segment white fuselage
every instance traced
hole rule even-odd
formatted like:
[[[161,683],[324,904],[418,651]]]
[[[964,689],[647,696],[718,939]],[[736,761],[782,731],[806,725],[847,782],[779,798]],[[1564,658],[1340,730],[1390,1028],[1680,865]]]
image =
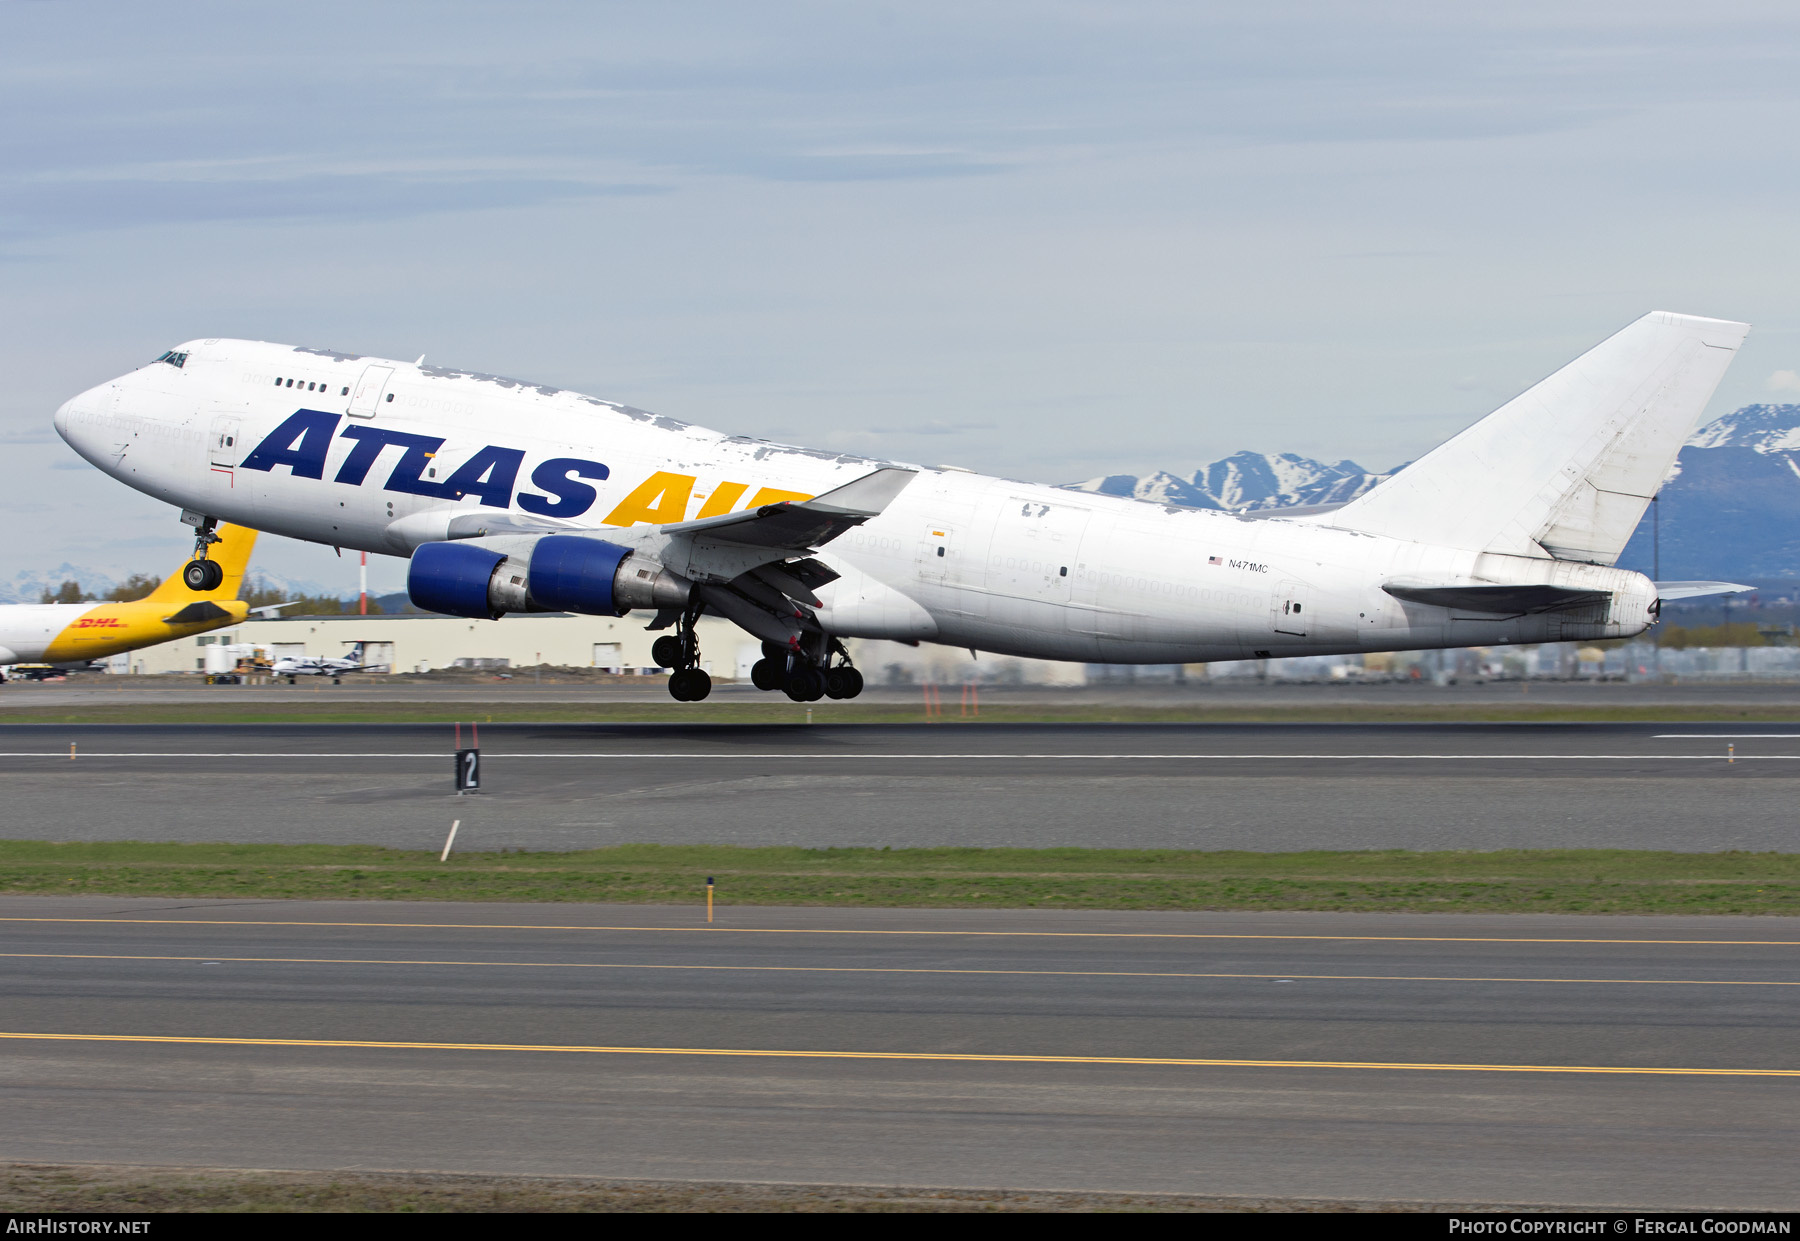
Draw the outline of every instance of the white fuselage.
[[[834,635],[919,641],[1058,660],[1159,663],[1630,636],[1651,623],[1656,589],[1643,575],[1596,565],[1468,551],[1332,528],[1329,516],[1283,520],[1174,508],[946,469],[924,470],[883,513],[825,546],[819,557],[844,576],[820,590],[819,621]],[[866,474],[882,462],[717,433],[583,395],[479,374],[258,342],[215,340],[183,345],[184,365],[152,364],[75,397],[56,413],[57,430],[88,461],[129,485],[187,510],[302,540],[401,556],[444,535],[453,515],[515,512],[581,529],[676,522],[827,491]],[[1392,579],[1557,585],[1612,593],[1610,606],[1505,619],[1398,601],[1381,588]]]

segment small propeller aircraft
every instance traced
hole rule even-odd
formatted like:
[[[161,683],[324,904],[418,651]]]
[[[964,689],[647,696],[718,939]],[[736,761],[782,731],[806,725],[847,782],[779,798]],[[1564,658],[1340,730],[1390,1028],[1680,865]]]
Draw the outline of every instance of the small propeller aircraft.
[[[363,663],[364,643],[356,642],[347,655],[339,657],[284,656],[274,661],[270,669],[274,675],[292,678],[300,676],[328,676],[335,677],[355,673],[384,673],[388,671],[388,665]]]

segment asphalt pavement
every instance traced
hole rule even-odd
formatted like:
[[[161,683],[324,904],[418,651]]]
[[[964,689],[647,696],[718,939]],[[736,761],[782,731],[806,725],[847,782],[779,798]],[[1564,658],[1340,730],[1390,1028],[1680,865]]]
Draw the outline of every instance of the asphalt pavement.
[[[435,849],[453,818],[462,820],[459,849],[578,849],[630,842],[826,846],[1076,846],[1263,850],[1581,848],[1790,851],[1800,846],[1793,808],[1800,790],[1800,726],[1607,724],[1007,724],[937,725],[482,725],[482,792],[458,798],[452,784],[453,729],[444,725],[0,725],[0,837],[29,839],[361,843]]]
[[[1794,1209],[1793,1151],[1800,1138],[1800,926],[1793,920],[724,908],[710,928],[693,911],[638,907],[189,901],[0,897],[0,1161],[362,1170],[1179,1193],[1334,1200]]]

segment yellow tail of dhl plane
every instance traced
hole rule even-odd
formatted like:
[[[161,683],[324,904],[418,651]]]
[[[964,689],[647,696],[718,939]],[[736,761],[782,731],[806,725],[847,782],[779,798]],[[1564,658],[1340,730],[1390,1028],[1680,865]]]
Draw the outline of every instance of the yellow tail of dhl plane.
[[[137,601],[90,604],[15,605],[0,608],[0,663],[38,662],[71,663],[96,659],[231,625],[245,619],[249,605],[237,598],[257,533],[251,529],[221,524],[216,532],[222,537],[209,553],[224,575],[219,585],[210,591],[194,592],[184,585],[179,568],[146,597]]]

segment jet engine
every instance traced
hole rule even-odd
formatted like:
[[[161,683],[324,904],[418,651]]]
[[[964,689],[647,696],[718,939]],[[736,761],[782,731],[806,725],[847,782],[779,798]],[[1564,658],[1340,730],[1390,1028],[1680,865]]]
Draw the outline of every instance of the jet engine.
[[[557,611],[596,615],[622,615],[635,608],[663,610],[686,608],[693,584],[652,558],[605,540],[569,535],[545,535],[517,554],[460,541],[422,544],[411,557],[407,592],[414,605],[424,610],[481,619],[497,618],[508,611]]]

